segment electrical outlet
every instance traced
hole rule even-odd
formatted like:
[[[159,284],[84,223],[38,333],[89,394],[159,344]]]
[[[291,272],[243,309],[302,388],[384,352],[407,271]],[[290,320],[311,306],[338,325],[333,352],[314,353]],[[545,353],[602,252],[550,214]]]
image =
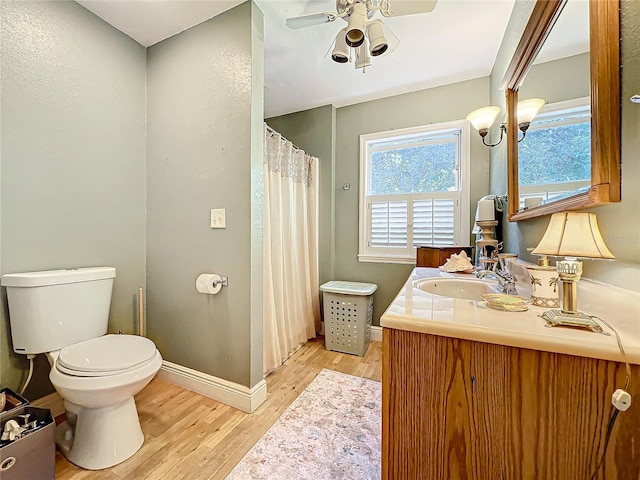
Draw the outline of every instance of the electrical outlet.
[[[214,229],[222,228],[226,228],[225,209],[211,209],[211,228]]]

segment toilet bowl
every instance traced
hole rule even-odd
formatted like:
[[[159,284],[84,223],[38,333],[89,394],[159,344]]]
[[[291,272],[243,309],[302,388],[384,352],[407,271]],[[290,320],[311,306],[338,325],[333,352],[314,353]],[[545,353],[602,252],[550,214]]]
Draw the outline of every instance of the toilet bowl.
[[[0,283],[6,288],[13,349],[15,353],[34,356],[45,352],[51,365],[50,380],[63,399],[68,419],[56,429],[56,442],[64,455],[73,463],[82,468],[96,470],[116,465],[133,455],[140,447],[144,440],[133,396],[148,384],[161,366],[162,359],[152,340],[132,335],[107,335],[110,305],[116,269],[112,267],[82,267],[56,270],[3,274]]]
[[[53,385],[64,400],[68,419],[56,428],[56,442],[60,450],[70,462],[85,469],[96,470],[107,468],[126,460],[138,451],[144,440],[133,396],[148,384],[160,368],[162,359],[153,342],[146,338],[132,335],[107,335],[65,347],[61,350],[46,353],[52,367],[49,377]]]

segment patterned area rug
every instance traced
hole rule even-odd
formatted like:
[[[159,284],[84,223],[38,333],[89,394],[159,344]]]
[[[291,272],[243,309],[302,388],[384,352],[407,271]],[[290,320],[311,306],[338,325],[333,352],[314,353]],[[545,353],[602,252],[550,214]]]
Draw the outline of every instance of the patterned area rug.
[[[381,384],[371,380],[324,369],[318,375],[247,454],[228,476],[226,480],[239,480],[258,479],[369,480],[379,479],[381,475],[380,457],[381,445]]]

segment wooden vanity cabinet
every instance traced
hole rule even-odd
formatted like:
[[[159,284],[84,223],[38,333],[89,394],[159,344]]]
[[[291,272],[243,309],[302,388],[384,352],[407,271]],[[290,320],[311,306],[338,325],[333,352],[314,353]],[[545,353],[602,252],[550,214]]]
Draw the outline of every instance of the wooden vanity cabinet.
[[[615,389],[625,387],[625,365],[615,362],[518,348],[385,328],[383,332],[382,423],[382,480],[507,480],[589,480],[603,452],[608,422],[612,411],[611,396]],[[599,479],[636,480],[640,479],[640,367],[632,366],[631,392],[633,399],[630,409],[619,414],[612,433],[603,468],[594,478]]]

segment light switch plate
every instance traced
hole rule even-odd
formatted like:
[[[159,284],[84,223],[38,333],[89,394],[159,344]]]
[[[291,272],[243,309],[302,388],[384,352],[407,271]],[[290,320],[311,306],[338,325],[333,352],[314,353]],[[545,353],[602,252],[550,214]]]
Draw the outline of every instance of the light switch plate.
[[[226,228],[225,209],[211,209],[211,228],[213,229],[222,228]]]

